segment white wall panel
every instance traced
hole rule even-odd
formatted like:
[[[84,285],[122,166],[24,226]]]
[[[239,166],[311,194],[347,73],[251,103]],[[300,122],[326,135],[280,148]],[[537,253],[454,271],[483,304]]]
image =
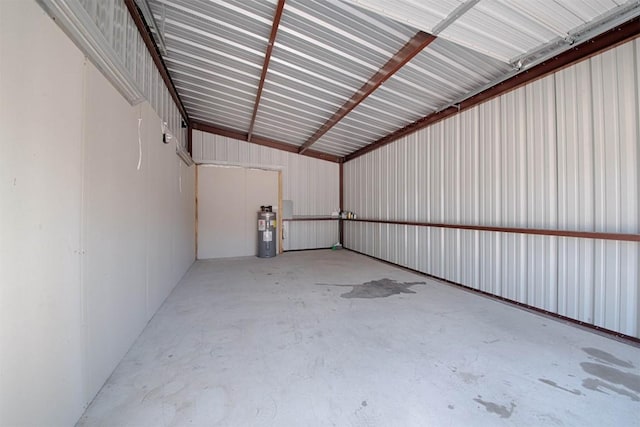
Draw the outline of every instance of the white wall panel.
[[[194,260],[194,208],[195,168],[187,168],[175,154],[175,144],[162,144],[159,118],[147,102],[133,108],[33,1],[0,1],[0,213],[0,425],[32,425],[65,426],[74,424],[147,322]],[[139,147],[142,151],[142,162],[138,170]]]
[[[87,337],[87,378],[86,385],[89,398],[95,395],[147,323],[194,260],[194,195],[193,188],[195,167],[181,170],[180,160],[175,154],[175,143],[162,143],[161,120],[147,102],[132,108],[93,65],[87,63],[85,73],[84,131],[83,238],[84,263],[82,271]],[[139,140],[142,148],[142,163],[138,170],[139,148]],[[181,193],[180,172],[185,173]],[[186,219],[191,227],[182,227]]]
[[[110,58],[99,58],[110,63],[121,64],[125,81],[143,95],[177,140],[181,147],[185,150],[187,145],[186,130],[181,127],[182,117],[154,63],[150,54],[123,0],[64,0],[68,5],[64,10],[71,11],[87,12],[90,27],[85,30],[91,34],[104,40],[108,47],[104,52]],[[80,39],[85,39],[83,35],[77,35],[76,28],[64,28],[69,34]],[[59,10],[46,0],[39,0],[44,8]],[[62,26],[66,25],[65,20],[61,19],[56,21]],[[103,70],[106,77],[111,78],[109,71]],[[96,59],[93,52],[89,52],[89,58]]]
[[[0,425],[73,425],[82,412],[84,402],[82,365],[84,353],[80,280],[81,202],[82,159],[81,126],[69,126],[82,121],[83,77],[83,56],[34,2],[0,1]],[[50,84],[54,75],[57,84]]]
[[[220,136],[193,130],[193,159],[199,163],[213,163],[270,168],[282,170],[283,200],[293,200],[294,215],[304,215],[327,216],[333,211],[339,208],[339,165],[334,163]],[[306,249],[331,246],[338,241],[338,226],[336,221],[306,222],[288,223],[289,230],[283,243],[284,250]]]
[[[86,124],[83,137],[88,143],[85,148],[84,210],[86,214],[83,232],[85,257],[82,277],[86,305],[88,377],[87,388],[97,392],[136,337],[140,329],[129,326],[144,324],[147,316],[146,297],[146,273],[145,176],[136,170],[138,147],[133,142],[137,140],[137,124],[138,114],[131,114],[131,107],[92,66],[88,66],[85,76],[87,89],[86,100]],[[128,159],[130,164],[123,164],[122,159]]]
[[[83,252],[82,280],[86,331],[85,394],[86,402],[90,401],[194,259],[194,206],[195,168],[185,168],[175,153],[175,144],[162,144],[161,120],[147,102],[131,108],[94,66],[87,64],[85,75],[84,164],[83,199]],[[142,145],[142,163],[138,171],[139,137]]]
[[[640,233],[640,197],[639,56],[640,43],[637,39],[463,112],[345,164],[345,207],[363,218],[372,219],[607,232]],[[640,337],[640,243],[379,224],[346,222],[345,243],[347,247],[477,289],[630,335]]]
[[[257,211],[264,205],[278,206],[278,171],[249,168],[208,165],[199,165],[198,169],[197,208],[198,213],[197,242],[197,259],[204,259],[246,256],[254,256],[258,254],[258,240]],[[277,232],[272,241],[278,251]]]

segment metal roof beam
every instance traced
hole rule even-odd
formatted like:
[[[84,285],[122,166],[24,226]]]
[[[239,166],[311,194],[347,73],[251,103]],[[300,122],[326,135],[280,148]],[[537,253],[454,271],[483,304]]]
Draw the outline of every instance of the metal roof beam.
[[[146,23],[149,28],[155,35],[155,40],[161,53],[166,56],[166,46],[162,32],[155,19],[147,0],[135,0],[138,7]],[[164,3],[162,6],[164,11]]]
[[[149,28],[134,0],[124,0],[124,2],[152,58],[154,63],[160,74],[174,102],[182,115],[184,120],[189,124],[189,117],[170,76],[166,66],[151,35]]]
[[[630,40],[640,36],[640,17],[635,17],[624,23],[567,50],[550,57],[534,66],[508,78],[494,82],[492,86],[479,92],[473,92],[456,104],[430,114],[410,124],[387,135],[368,145],[345,156],[345,161],[349,161],[431,125],[475,106],[496,97],[569,66]]]
[[[352,97],[335,112],[332,117],[323,124],[298,150],[301,155],[323,135],[333,127],[358,105],[362,102],[382,84],[433,41],[437,38],[433,35],[419,31],[360,88],[354,93]]]
[[[464,14],[479,2],[481,0],[468,0],[457,7],[443,20],[436,25],[431,32],[433,35],[437,35],[452,24]]]
[[[341,163],[344,159],[341,157],[314,150],[308,150],[304,153],[298,153],[298,146],[254,135],[250,142],[247,133],[231,129],[219,127],[215,125],[198,121],[191,121],[191,129],[223,136],[238,140],[247,142],[280,150],[297,154],[301,154],[310,157],[337,163]]]
[[[247,141],[251,142],[252,137],[258,110],[266,76],[279,25],[284,8],[285,0],[278,0],[278,2],[268,43],[258,88],[254,107],[249,127]]]

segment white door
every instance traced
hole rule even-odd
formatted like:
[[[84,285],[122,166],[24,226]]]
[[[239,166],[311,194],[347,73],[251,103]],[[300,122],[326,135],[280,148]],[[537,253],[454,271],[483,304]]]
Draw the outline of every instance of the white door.
[[[262,205],[272,205],[276,212],[278,204],[278,172],[265,170],[211,165],[199,165],[198,169],[197,212],[198,216],[197,235],[198,259],[250,256],[257,254],[257,213]]]

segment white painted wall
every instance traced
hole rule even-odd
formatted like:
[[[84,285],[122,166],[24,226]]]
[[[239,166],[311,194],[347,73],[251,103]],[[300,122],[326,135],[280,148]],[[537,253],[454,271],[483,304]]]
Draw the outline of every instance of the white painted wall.
[[[452,117],[345,164],[345,209],[354,211],[360,218],[426,222],[640,234],[640,104],[640,40],[632,41]],[[346,247],[442,278],[632,336],[640,337],[640,243],[377,224],[346,222],[345,227]]]
[[[329,216],[333,210],[339,209],[339,165],[334,163],[220,136],[198,131],[193,131],[193,158],[198,163],[217,163],[234,165],[277,168],[282,171],[283,200],[293,200],[294,215]],[[338,221],[321,221],[319,222],[291,222],[285,223],[286,238],[283,243],[284,250],[292,250],[330,247],[338,241]]]
[[[258,255],[257,240],[258,236],[257,213],[261,206],[271,205],[277,215],[278,199],[278,171],[238,167],[207,165],[199,165],[197,173],[197,209],[198,213],[197,236],[197,259],[206,259]],[[277,235],[273,237],[277,249]]]
[[[175,154],[175,144],[161,144],[160,119],[147,102],[131,107],[33,1],[2,0],[0,8],[0,425],[72,426],[150,318],[194,260],[194,208],[195,168],[186,168]],[[142,118],[141,129],[142,165],[138,171],[138,118]]]
[[[71,425],[81,413],[85,394],[82,369],[84,358],[80,273],[82,198],[82,145],[83,57],[33,2],[1,1],[0,9],[0,425]]]

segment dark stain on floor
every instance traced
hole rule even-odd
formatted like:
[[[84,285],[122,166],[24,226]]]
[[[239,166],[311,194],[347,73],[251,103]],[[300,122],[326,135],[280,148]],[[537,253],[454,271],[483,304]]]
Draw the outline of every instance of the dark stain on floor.
[[[502,418],[507,418],[511,417],[516,406],[512,401],[510,404],[510,409],[503,405],[499,405],[493,402],[487,401],[482,400],[480,395],[478,398],[474,398],[473,400],[478,403],[484,406],[487,412],[494,413],[498,415]]]
[[[356,285],[334,284],[317,284],[320,285],[329,286],[352,287],[351,291],[339,295],[344,298],[384,298],[398,294],[412,294],[416,292],[408,288],[414,285],[423,285],[427,282],[406,282],[402,283],[392,279],[384,278],[383,279],[375,280]]]
[[[582,362],[580,365],[585,372],[610,383],[621,385],[637,393],[640,393],[640,376],[632,373],[627,373],[612,367],[596,363],[586,362]]]
[[[619,366],[625,368],[634,368],[633,363],[619,359],[613,355],[602,350],[594,348],[586,347],[588,348],[582,348],[582,350],[594,358],[600,361],[611,364]]]
[[[633,401],[640,402],[640,375],[624,371],[624,369],[635,369],[633,362],[623,360],[605,351],[596,348],[586,347],[581,349],[589,355],[591,359],[601,363],[587,362],[579,363],[583,371],[594,377],[584,378],[581,385],[585,389],[601,393],[608,394],[612,392],[629,398]],[[582,395],[581,391],[574,389],[572,390],[559,385],[554,381],[547,379],[539,378],[539,381],[553,387],[577,395]],[[612,365],[622,368],[622,370],[612,366]],[[570,378],[576,376],[569,374]]]
[[[568,392],[575,395],[580,395],[582,394],[580,390],[575,389],[571,390],[558,385],[558,384],[551,380],[540,378],[539,377],[539,381],[546,384],[558,389]]]
[[[582,386],[587,389],[607,394],[607,393],[601,389],[607,389],[620,395],[629,397],[632,401],[640,401],[640,397],[637,395],[623,388],[614,386],[596,378],[587,378],[582,381]]]

